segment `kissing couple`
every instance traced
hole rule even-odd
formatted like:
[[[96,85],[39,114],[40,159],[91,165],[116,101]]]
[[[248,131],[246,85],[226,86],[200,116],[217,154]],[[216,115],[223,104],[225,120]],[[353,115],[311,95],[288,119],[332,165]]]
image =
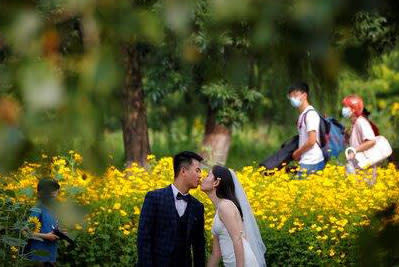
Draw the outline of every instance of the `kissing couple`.
[[[167,187],[148,192],[145,197],[140,216],[137,240],[138,261],[137,266],[185,267],[206,265],[204,223],[204,207],[202,203],[189,194],[189,190],[197,188],[201,180],[201,162],[204,158],[193,152],[185,151],[173,156],[174,182]],[[207,266],[218,266],[221,257],[224,265],[229,267],[242,266],[254,267],[259,266],[266,266],[264,253],[266,249],[261,237],[259,229],[244,191],[234,172],[225,167],[216,165],[209,171],[208,176],[201,182],[201,190],[209,196],[216,210],[212,227],[213,243],[212,253],[208,259]]]

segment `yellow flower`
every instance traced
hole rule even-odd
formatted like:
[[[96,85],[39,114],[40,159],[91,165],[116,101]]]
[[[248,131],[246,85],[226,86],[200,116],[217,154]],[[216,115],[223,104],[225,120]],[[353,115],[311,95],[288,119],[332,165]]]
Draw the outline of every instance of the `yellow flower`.
[[[329,254],[332,258],[335,254],[335,251],[332,249],[330,249]]]
[[[140,209],[138,207],[134,207],[134,215],[139,215],[140,213]]]
[[[128,214],[123,210],[120,210],[120,214],[123,218],[124,217]]]
[[[146,156],[148,157],[146,158],[148,162],[149,161],[150,161],[155,159],[155,155],[150,154]]]
[[[32,216],[28,218],[28,223],[31,225],[33,225],[33,232],[35,233],[39,233],[41,228],[41,223],[37,217],[32,217]]]
[[[345,233],[341,235],[341,239],[344,239],[348,237],[350,235],[346,233]]]
[[[392,104],[391,114],[394,116],[399,116],[399,102],[396,102]]]
[[[80,154],[76,153],[74,155],[73,153],[73,158],[77,163],[81,163],[83,160],[82,156]]]
[[[306,235],[317,235],[307,249],[320,257],[329,256],[332,248],[336,262],[342,259],[342,248],[334,248],[343,240],[353,241],[356,237],[348,232],[355,233],[359,229],[370,224],[370,216],[376,210],[381,210],[389,205],[390,200],[399,198],[399,190],[397,186],[399,179],[399,172],[392,164],[385,168],[377,167],[378,176],[377,183],[371,188],[364,179],[365,174],[356,174],[350,177],[345,177],[345,167],[328,164],[319,176],[315,175],[300,181],[291,179],[293,174],[282,169],[269,172],[269,176],[264,176],[265,169],[248,166],[236,171],[237,177],[243,186],[260,227],[262,231],[279,231],[282,236],[304,231]],[[123,235],[137,234],[138,218],[146,193],[155,189],[168,186],[173,179],[173,157],[157,159],[149,154],[150,166],[147,170],[137,164],[125,169],[119,169],[113,166],[107,168],[104,174],[97,176],[86,170],[75,169],[75,172],[65,159],[83,160],[77,152],[72,151],[66,156],[53,157],[48,171],[53,175],[63,175],[60,180],[61,188],[79,187],[83,190],[73,194],[66,190],[59,193],[62,200],[69,198],[92,209],[80,225],[75,225],[76,230],[86,229],[82,234],[91,235],[99,233],[102,225],[108,223]],[[15,172],[15,180],[11,179],[0,185],[0,189],[18,192],[25,190],[35,190],[39,173],[50,163],[44,159],[41,167],[39,163],[26,163]],[[205,212],[205,227],[209,234],[215,212],[211,202],[198,188],[190,192],[204,204]],[[15,203],[32,206],[35,201],[35,197],[20,194],[11,200]],[[127,216],[133,214],[131,223],[126,223]],[[109,222],[119,216],[118,224]],[[395,220],[399,221],[399,208]],[[130,203],[127,208],[123,203]],[[81,226],[88,225],[89,229]],[[7,180],[5,176],[0,177]]]

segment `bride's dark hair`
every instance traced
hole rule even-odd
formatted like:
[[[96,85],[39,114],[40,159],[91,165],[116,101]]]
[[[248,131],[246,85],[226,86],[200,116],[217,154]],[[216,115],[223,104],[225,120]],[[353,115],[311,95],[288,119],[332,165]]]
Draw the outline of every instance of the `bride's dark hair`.
[[[228,168],[223,167],[221,166],[215,165],[212,169],[212,173],[214,174],[215,178],[215,179],[220,178],[219,184],[216,189],[216,193],[217,197],[224,199],[227,199],[233,202],[239,210],[241,218],[243,219],[243,215],[242,210],[235,193],[235,188],[233,179],[231,173]]]

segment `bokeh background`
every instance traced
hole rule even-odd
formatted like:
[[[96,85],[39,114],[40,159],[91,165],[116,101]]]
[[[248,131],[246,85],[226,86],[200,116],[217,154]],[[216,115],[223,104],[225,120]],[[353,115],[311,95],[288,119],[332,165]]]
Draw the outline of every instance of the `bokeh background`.
[[[0,0],[0,265],[15,266],[29,265],[23,252],[32,233],[40,229],[38,222],[29,217],[29,210],[37,201],[35,192],[38,179],[49,175],[61,183],[60,206],[63,223],[77,244],[75,249],[60,241],[59,266],[132,266],[137,260],[136,235],[141,206],[146,192],[170,184],[172,177],[172,155],[183,150],[202,152],[209,163],[220,163],[236,169],[254,210],[267,249],[266,258],[269,266],[334,266],[338,265],[365,266],[397,266],[399,262],[398,228],[399,214],[399,172],[393,164],[379,166],[376,186],[368,186],[362,173],[347,177],[341,159],[330,161],[325,171],[314,175],[303,181],[293,180],[293,174],[284,170],[264,177],[264,169],[257,168],[259,162],[276,151],[282,143],[296,133],[297,111],[291,107],[287,98],[287,87],[295,81],[307,81],[311,87],[310,100],[318,110],[347,124],[340,115],[342,98],[349,94],[357,94],[363,97],[371,119],[397,152],[399,145],[399,2],[394,0],[287,0],[22,0]],[[195,189],[193,194],[206,205],[207,254],[210,250],[210,228],[215,210],[204,194]]]
[[[294,81],[304,80],[310,84],[312,102],[320,112],[340,119],[341,100],[344,95],[355,93],[363,96],[372,119],[396,149],[399,145],[397,134],[399,115],[399,90],[398,5],[396,1],[310,1],[204,0],[196,1],[104,0],[94,1],[60,0],[12,1],[2,0],[0,15],[0,107],[1,171],[15,170],[23,161],[39,159],[42,153],[57,155],[73,149],[84,155],[86,167],[101,172],[109,163],[121,167],[134,161],[144,165],[146,156],[151,153],[159,156],[170,155],[185,149],[201,151],[210,161],[224,163],[235,168],[256,164],[270,154],[285,140],[295,133],[296,111],[290,106],[286,96],[287,87]]]

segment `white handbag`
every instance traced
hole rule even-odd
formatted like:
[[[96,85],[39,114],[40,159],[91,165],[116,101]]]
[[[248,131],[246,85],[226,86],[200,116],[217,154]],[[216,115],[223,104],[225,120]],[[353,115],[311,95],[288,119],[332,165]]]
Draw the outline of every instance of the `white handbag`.
[[[355,157],[357,164],[361,169],[365,169],[389,157],[392,153],[392,149],[387,139],[383,136],[376,136],[376,142],[374,146],[365,151],[361,152],[354,152],[356,151],[353,147],[349,147],[345,150],[345,154],[347,159],[349,158],[349,153],[351,152],[355,153]]]

